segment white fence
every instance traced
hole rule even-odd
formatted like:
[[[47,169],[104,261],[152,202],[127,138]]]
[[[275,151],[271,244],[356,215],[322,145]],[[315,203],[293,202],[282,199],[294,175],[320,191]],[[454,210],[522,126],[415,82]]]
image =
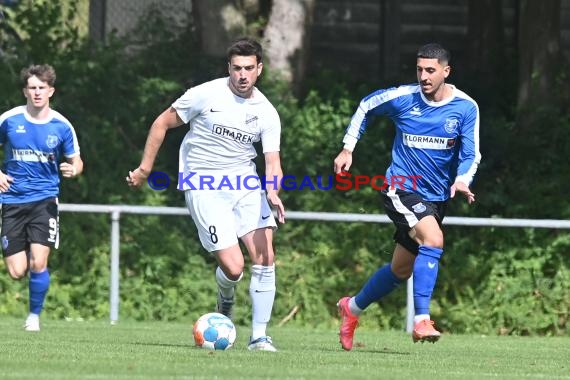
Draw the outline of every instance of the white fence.
[[[110,282],[110,323],[115,325],[118,321],[119,311],[119,268],[120,246],[120,222],[121,214],[166,215],[176,215],[189,216],[188,209],[181,207],[164,207],[144,206],[110,205],[66,204],[60,204],[59,212],[102,213],[111,214],[111,239]],[[570,229],[570,220],[536,219],[473,218],[464,217],[446,217],[443,224],[450,225],[477,226],[488,227],[524,227],[558,229]],[[313,212],[305,212],[287,211],[286,216],[288,220],[306,220],[340,222],[392,223],[386,215]],[[414,308],[413,297],[413,280],[411,277],[407,283],[407,306],[406,331],[411,333],[413,325]]]

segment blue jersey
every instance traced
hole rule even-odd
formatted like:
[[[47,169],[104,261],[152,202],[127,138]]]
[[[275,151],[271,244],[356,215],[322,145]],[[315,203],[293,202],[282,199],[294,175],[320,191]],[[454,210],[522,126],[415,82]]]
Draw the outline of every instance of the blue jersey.
[[[0,115],[0,144],[4,146],[4,160],[2,171],[14,179],[7,192],[1,194],[1,203],[7,204],[24,203],[32,202],[57,196],[59,192],[59,163],[65,157],[72,157],[79,154],[79,147],[77,138],[73,127],[67,119],[54,110],[50,110],[50,116],[45,120],[35,120],[26,112],[26,106],[19,106]]]
[[[353,150],[358,140],[364,132],[369,118],[376,115],[384,115],[392,119],[396,127],[396,133],[392,151],[392,161],[385,174],[387,184],[397,189],[419,193],[428,201],[443,201],[449,198],[451,185],[457,181],[470,185],[477,169],[481,156],[479,150],[479,111],[476,102],[463,92],[453,86],[453,95],[439,102],[428,101],[423,94],[418,84],[379,90],[363,98],[348,127],[343,141],[346,149]]]

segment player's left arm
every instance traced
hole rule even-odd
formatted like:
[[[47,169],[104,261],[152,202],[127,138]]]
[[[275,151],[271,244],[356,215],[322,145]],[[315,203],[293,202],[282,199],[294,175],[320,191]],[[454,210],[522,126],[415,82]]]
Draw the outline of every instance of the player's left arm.
[[[281,126],[279,115],[272,106],[267,112],[265,126],[261,133],[261,139],[265,161],[265,184],[267,195],[267,199],[271,206],[277,210],[279,223],[285,223],[285,210],[282,202],[278,195],[281,185],[283,174],[280,157],[280,148]]]
[[[70,157],[66,157],[66,161],[61,163],[59,167],[61,173],[64,178],[73,178],[78,176],[82,174],[84,165],[82,159],[78,153],[77,155]]]
[[[65,178],[73,178],[79,176],[83,171],[84,164],[80,155],[79,143],[74,128],[70,124],[63,134],[63,152],[66,160],[60,163],[59,168],[61,175]]]
[[[268,201],[272,207],[276,209],[279,222],[284,224],[285,220],[285,210],[282,202],[278,195],[280,189],[283,176],[279,151],[274,152],[264,152],[265,161],[266,189]]]
[[[469,189],[481,159],[481,155],[479,151],[479,124],[480,120],[478,106],[474,103],[466,113],[461,130],[461,138],[460,151],[458,157],[458,163],[457,174],[455,181],[450,190],[450,196],[453,198],[456,192],[463,193],[469,204],[475,202],[475,194]]]

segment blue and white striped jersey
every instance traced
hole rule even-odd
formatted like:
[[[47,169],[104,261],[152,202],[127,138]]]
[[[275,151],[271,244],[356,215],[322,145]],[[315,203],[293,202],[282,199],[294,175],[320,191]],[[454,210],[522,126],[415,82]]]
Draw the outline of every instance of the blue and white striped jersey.
[[[343,140],[345,148],[352,151],[366,129],[368,119],[372,116],[387,116],[392,119],[396,127],[396,133],[392,151],[392,161],[385,174],[388,184],[393,184],[398,189],[420,193],[426,201],[443,201],[449,198],[451,185],[458,180],[470,186],[481,158],[479,150],[479,112],[477,103],[463,92],[451,85],[453,90],[452,96],[439,102],[428,101],[423,94],[418,83],[394,88],[378,90],[363,98],[348,127]]]
[[[70,122],[57,111],[50,110],[50,117],[44,120],[35,120],[26,112],[26,106],[18,106],[0,115],[0,145],[4,145],[4,159],[2,171],[14,179],[7,192],[1,194],[1,203],[7,204],[24,203],[32,202],[57,196],[59,192],[59,164],[63,157],[72,157],[80,153],[78,142],[74,129]]]

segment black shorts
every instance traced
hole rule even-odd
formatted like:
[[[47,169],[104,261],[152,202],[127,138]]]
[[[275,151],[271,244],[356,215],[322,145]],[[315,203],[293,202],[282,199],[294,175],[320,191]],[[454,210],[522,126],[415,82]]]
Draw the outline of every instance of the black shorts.
[[[394,235],[394,240],[401,245],[414,254],[418,254],[419,244],[409,236],[409,231],[423,218],[427,216],[434,216],[441,227],[444,216],[446,211],[447,201],[436,202],[426,201],[419,194],[396,189],[390,191],[386,190],[381,192],[386,213],[396,226],[396,231]]]
[[[35,202],[16,204],[2,204],[2,217],[1,236],[3,256],[6,257],[22,251],[28,250],[30,244],[34,243],[57,248],[59,237],[58,204],[57,198],[50,198]]]

